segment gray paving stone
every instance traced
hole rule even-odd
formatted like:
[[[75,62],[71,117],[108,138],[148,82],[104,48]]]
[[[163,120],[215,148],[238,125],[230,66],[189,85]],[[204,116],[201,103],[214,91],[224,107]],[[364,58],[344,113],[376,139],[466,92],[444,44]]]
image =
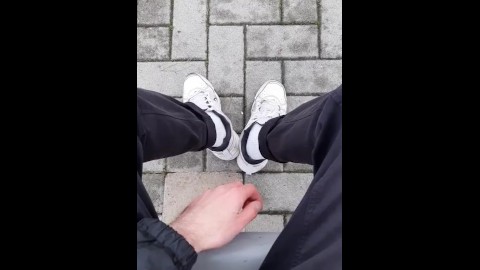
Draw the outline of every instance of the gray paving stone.
[[[234,130],[238,133],[239,133],[243,130],[244,124],[243,117],[244,110],[243,101],[243,97],[222,97],[221,100],[222,110],[227,116],[231,120]]]
[[[164,186],[165,174],[143,174],[142,177],[142,181],[152,201],[154,206],[157,213],[162,213],[163,211],[163,198]]]
[[[308,22],[313,23],[317,21],[317,11],[316,0],[283,0],[283,22]]]
[[[307,173],[264,173],[260,174],[259,173],[251,175],[245,175],[245,182],[254,184],[258,189],[264,200],[264,206],[262,211],[294,211],[297,206],[304,195],[312,179],[312,175]]]
[[[154,160],[147,162],[143,163],[143,173],[157,173],[164,172],[165,170],[165,159],[157,159],[159,160]]]
[[[287,96],[287,113],[292,111],[304,103],[305,103],[313,99],[318,98],[315,96]]]
[[[137,63],[137,87],[159,92],[170,96],[181,97],[183,90],[183,85],[186,75],[193,72],[206,76],[206,69],[205,62],[196,61],[192,62],[159,62]]]
[[[321,58],[342,58],[342,1],[334,0],[321,0]]]
[[[246,64],[246,122],[250,118],[251,112],[251,107],[253,103],[255,95],[259,89],[266,81],[271,80],[276,80],[280,82],[282,81],[281,66],[281,61],[247,61]]]
[[[209,51],[208,74],[208,78],[220,95],[225,94],[243,94],[244,81],[243,66],[244,45],[243,38],[243,26],[211,26],[209,29]]]
[[[182,0],[175,0],[174,7],[172,38],[172,59],[206,59],[207,41],[206,10],[207,0],[198,1]]]
[[[307,61],[285,61],[285,86],[288,93],[302,94],[321,93],[329,92],[336,89],[342,82],[342,60],[311,60]]]
[[[312,165],[295,163],[288,162],[290,163],[285,163],[284,166],[283,170],[286,172],[311,172],[313,173],[313,167]],[[313,174],[312,175],[313,178]]]
[[[247,57],[293,58],[294,57],[318,57],[318,37],[317,35],[318,29],[316,25],[274,25],[272,26],[247,26],[246,38],[247,40]]]
[[[280,22],[280,0],[259,1],[257,0],[210,0],[210,23],[214,24],[227,23],[271,23]]]
[[[168,173],[165,179],[164,204],[166,206],[162,214],[164,222],[168,224],[174,220],[194,198],[201,194],[208,189],[224,184],[235,181],[242,181],[242,176],[238,173],[201,172],[199,173]]]
[[[166,24],[170,24],[170,0],[137,0],[137,24],[147,25]]]
[[[277,215],[259,214],[253,221],[246,226],[245,231],[248,232],[280,232],[283,230],[284,226],[284,219],[283,215]]]
[[[197,152],[189,152],[179,155],[172,157],[167,158],[166,164],[166,168],[168,172],[199,172],[203,170],[203,151],[199,151]]]
[[[168,59],[169,55],[169,32],[168,28],[164,27],[150,27],[146,28],[142,27],[137,27],[137,60],[147,60],[152,59],[159,60]]]

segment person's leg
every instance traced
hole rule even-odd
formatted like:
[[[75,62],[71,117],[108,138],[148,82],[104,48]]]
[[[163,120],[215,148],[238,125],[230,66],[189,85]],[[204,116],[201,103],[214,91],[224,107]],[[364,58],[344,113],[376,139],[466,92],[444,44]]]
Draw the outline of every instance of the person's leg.
[[[147,217],[156,219],[157,215],[154,206],[141,180],[143,162],[173,156],[184,153],[188,151],[198,151],[213,145],[216,136],[213,122],[203,111],[193,104],[182,103],[168,96],[158,93],[141,89],[137,89],[137,221]]]
[[[189,74],[184,82],[183,103],[171,97],[155,92],[141,89],[137,89],[137,221],[145,217],[156,217],[155,209],[141,180],[143,163],[152,160],[178,155],[190,151],[199,151],[207,148],[220,159],[227,160],[235,159],[238,154],[238,135],[234,132],[230,121],[222,111],[219,98],[212,86],[207,79],[197,74]]]
[[[341,103],[341,86],[334,91],[303,104],[291,112],[283,116],[272,119],[265,123],[259,134],[259,149],[263,157],[267,159],[282,163],[291,162],[309,164],[315,166],[314,171],[318,171],[317,170],[332,143],[332,139],[336,138],[337,133],[341,130],[341,110],[338,111],[337,100]]]
[[[190,151],[199,151],[212,146],[215,141],[216,135],[214,124],[212,120],[205,112],[195,105],[191,103],[183,103],[178,101],[173,98],[156,92],[139,89],[137,91],[137,136],[141,145],[142,153],[142,162],[174,156]]]
[[[238,154],[238,136],[233,130],[231,122],[221,109],[220,99],[207,79],[197,74],[189,74],[186,79],[184,84],[183,103],[172,98],[153,91],[137,90],[137,134],[143,147],[143,162],[151,160],[173,156],[190,151],[198,151],[208,148],[220,159],[229,160],[236,158]]]
[[[341,87],[329,93],[303,104],[286,115],[286,93],[282,84],[275,81],[267,81],[257,92],[252,108],[252,114],[241,135],[240,152],[237,162],[240,168],[249,175],[261,170],[266,164],[270,160],[282,163],[291,162],[313,165],[316,172],[329,141],[325,139],[320,140],[317,138],[332,138],[338,130],[338,125],[341,125],[341,119],[335,119],[329,112],[331,104],[326,101],[334,97],[341,99]]]
[[[289,113],[285,115],[283,106],[286,101],[283,96],[284,89],[277,82],[278,86],[272,85],[267,88],[267,93],[262,87],[257,95],[252,113],[256,115],[251,118],[242,134],[241,153],[237,160],[243,170],[251,173],[259,170],[265,166],[266,160],[273,160],[279,162],[293,162],[310,164],[314,166],[314,178],[302,200],[284,229],[266,257],[261,269],[341,269],[342,225],[342,94],[341,87],[323,96],[306,103]],[[266,122],[264,116],[271,117]],[[252,134],[257,137],[251,139]],[[273,118],[275,114],[281,115]]]
[[[271,249],[260,269],[341,269],[342,265],[342,93],[341,85],[338,89],[321,98],[308,102],[286,116],[265,124],[260,133],[261,152],[264,157],[281,162],[290,161],[310,164],[314,164],[314,178],[307,191],[288,223]]]

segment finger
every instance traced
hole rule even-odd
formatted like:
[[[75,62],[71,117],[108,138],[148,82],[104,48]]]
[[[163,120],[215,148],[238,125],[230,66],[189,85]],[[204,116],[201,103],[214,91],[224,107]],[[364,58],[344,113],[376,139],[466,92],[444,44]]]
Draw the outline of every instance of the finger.
[[[252,201],[246,205],[241,212],[237,216],[236,228],[238,231],[242,230],[245,226],[253,220],[261,210],[262,209],[262,205],[260,201]]]
[[[243,197],[244,201],[260,201],[260,203],[263,203],[263,201],[260,194],[256,188],[253,184],[247,184],[243,186]]]

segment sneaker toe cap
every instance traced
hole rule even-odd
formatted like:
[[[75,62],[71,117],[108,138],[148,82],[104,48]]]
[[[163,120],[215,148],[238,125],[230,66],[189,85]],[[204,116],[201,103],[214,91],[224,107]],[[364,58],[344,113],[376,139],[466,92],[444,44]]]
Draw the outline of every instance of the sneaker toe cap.
[[[275,96],[280,99],[283,100],[285,95],[285,90],[283,86],[280,82],[274,81],[269,81],[265,86],[263,90],[261,91],[260,96],[261,97],[271,96]]]
[[[188,91],[200,88],[205,89],[210,87],[207,84],[199,75],[195,74],[189,74],[185,80],[184,83],[184,91]]]

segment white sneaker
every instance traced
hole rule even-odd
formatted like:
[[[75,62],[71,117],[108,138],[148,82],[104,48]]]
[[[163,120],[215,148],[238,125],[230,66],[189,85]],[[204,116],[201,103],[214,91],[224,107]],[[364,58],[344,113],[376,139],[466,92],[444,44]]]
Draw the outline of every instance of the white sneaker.
[[[262,126],[269,120],[286,114],[287,109],[286,96],[286,92],[284,86],[278,81],[271,80],[264,83],[258,91],[254,100],[251,111],[251,116],[244,129],[240,137],[240,154],[237,159],[237,164],[245,173],[250,174],[260,171],[261,169],[265,167],[268,161],[267,159],[259,160],[255,160],[249,157],[246,152],[248,135],[252,126],[256,123]]]
[[[222,112],[220,99],[214,89],[211,83],[204,77],[198,74],[192,73],[187,76],[184,83],[183,92],[183,102],[189,102],[193,103],[206,112],[211,112],[216,114],[221,119],[226,131],[226,136],[222,145],[218,147],[210,147],[209,149],[214,155],[223,160],[233,160],[239,155],[239,138],[237,134],[233,129],[230,119]]]

